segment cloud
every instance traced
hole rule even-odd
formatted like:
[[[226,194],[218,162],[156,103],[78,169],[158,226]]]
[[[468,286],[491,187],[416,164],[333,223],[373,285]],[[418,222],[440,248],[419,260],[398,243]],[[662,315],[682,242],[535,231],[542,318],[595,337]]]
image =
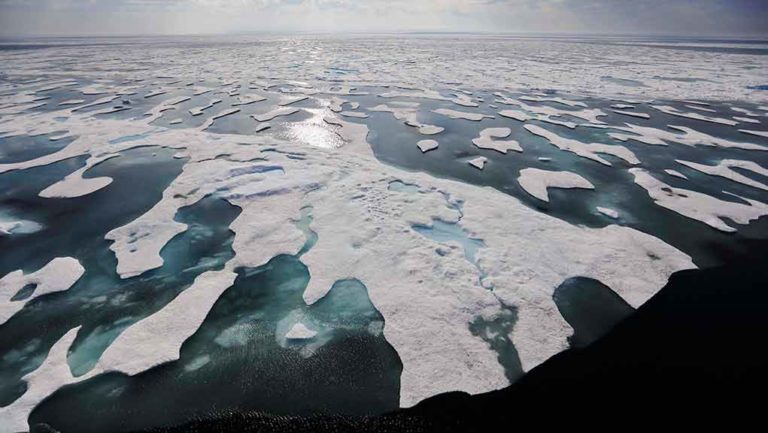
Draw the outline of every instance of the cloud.
[[[762,0],[0,0],[0,34],[7,36],[53,34],[88,34],[111,35],[128,34],[205,33],[259,31],[343,32],[348,31],[383,32],[412,31],[471,31],[525,33],[622,33],[696,35],[768,35],[768,3]]]

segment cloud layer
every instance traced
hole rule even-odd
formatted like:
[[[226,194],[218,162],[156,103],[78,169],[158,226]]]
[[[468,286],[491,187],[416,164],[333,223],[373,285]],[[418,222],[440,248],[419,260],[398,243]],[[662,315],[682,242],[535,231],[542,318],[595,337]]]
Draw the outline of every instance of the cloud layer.
[[[768,35],[768,2],[761,0],[0,0],[0,36],[54,35],[102,35],[216,33],[255,31],[278,32],[366,32],[445,31],[532,33],[648,34],[729,36]]]

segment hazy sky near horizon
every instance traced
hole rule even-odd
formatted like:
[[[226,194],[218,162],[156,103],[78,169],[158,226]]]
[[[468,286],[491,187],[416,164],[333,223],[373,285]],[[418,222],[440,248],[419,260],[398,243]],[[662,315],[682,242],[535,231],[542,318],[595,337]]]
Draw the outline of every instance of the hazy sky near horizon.
[[[248,32],[255,31],[278,32],[367,32],[446,31],[533,33],[650,34],[704,36],[768,36],[768,0],[0,0],[0,36],[178,34]]]

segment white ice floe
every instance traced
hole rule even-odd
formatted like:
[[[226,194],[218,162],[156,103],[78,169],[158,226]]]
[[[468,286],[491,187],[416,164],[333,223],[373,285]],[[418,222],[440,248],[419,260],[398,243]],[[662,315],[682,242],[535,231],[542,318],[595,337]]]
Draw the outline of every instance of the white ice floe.
[[[732,227],[725,222],[723,218],[727,218],[738,224],[747,224],[751,221],[768,214],[768,205],[746,198],[738,197],[747,204],[737,202],[725,201],[699,192],[672,187],[658,180],[645,170],[638,168],[634,168],[629,170],[634,176],[635,183],[644,188],[657,205],[668,209],[687,217],[704,223],[716,229],[726,232],[736,232],[736,228]]]
[[[577,140],[565,138],[560,136],[537,125],[528,124],[523,127],[532,134],[545,138],[552,144],[562,150],[571,152],[581,157],[593,160],[608,166],[612,164],[597,154],[599,153],[612,155],[625,161],[630,164],[635,165],[641,163],[635,154],[625,147],[609,145],[600,143],[584,143]]]
[[[562,98],[556,97],[546,97],[526,96],[522,96],[518,99],[531,102],[551,102],[560,104],[572,107],[582,107],[586,108],[587,106],[585,103],[576,101],[570,101]]]
[[[532,168],[527,168],[520,171],[518,182],[523,189],[534,197],[545,202],[549,202],[548,188],[561,188],[572,189],[576,188],[583,189],[594,189],[594,186],[585,178],[575,173],[566,171],[551,171]]]
[[[483,170],[488,160],[486,157],[481,156],[470,160],[468,162],[470,165],[480,170]]]
[[[382,93],[379,96],[383,98],[406,98],[427,99],[443,101],[449,101],[461,106],[468,107],[478,107],[478,104],[472,101],[470,97],[462,93],[455,93],[452,98],[442,95],[437,91],[429,89],[416,89],[414,90],[401,90]]]
[[[612,209],[604,207],[599,207],[599,206],[596,208],[599,213],[609,217],[613,219],[618,219],[619,215],[620,214],[616,211]]]
[[[164,102],[165,104],[170,105],[177,105],[187,101],[191,100],[191,97],[187,96],[179,96],[181,97],[174,98]]]
[[[146,99],[161,95],[168,93],[169,89],[164,89],[160,88],[162,89],[156,89],[150,92],[143,97],[146,98]]]
[[[90,103],[72,109],[72,112],[76,112],[80,111],[94,107],[107,104],[112,102],[120,97],[119,95],[112,95],[114,96],[109,96],[98,99]]]
[[[260,114],[255,114],[250,116],[260,122],[266,122],[274,119],[281,116],[288,116],[296,113],[302,110],[298,108],[294,107],[280,107],[266,113]]]
[[[423,124],[418,121],[418,103],[395,102],[390,105],[383,104],[370,108],[369,111],[374,112],[390,112],[398,120],[402,121],[409,126],[418,128],[419,133],[423,135],[435,135],[444,131],[444,128],[439,126]]]
[[[342,111],[343,109],[343,104],[347,102],[346,100],[335,96],[331,98],[331,99],[328,106],[330,110],[337,113]]]
[[[756,163],[751,161],[727,159],[729,160],[721,160],[718,164],[714,166],[681,160],[676,160],[676,162],[697,171],[714,176],[718,176],[756,188],[768,191],[768,186],[763,183],[759,182],[741,174],[732,168],[738,168],[744,170],[748,170],[763,176],[768,176],[768,170]]]
[[[733,126],[738,125],[739,122],[731,119],[707,116],[698,113],[682,112],[671,106],[659,105],[652,105],[650,106],[664,113],[675,116],[708,122],[721,124],[729,126]]]
[[[302,323],[297,323],[289,330],[285,337],[290,340],[305,340],[314,338],[317,334],[317,332],[308,328]]]
[[[717,110],[716,110],[702,106],[694,105],[690,104],[685,106],[687,108],[706,112],[711,113],[717,113]]]
[[[444,131],[444,128],[439,126],[431,125],[419,125],[418,128],[419,133],[423,135],[435,135],[440,133]]]
[[[422,153],[425,153],[438,148],[439,144],[436,140],[420,140],[417,144]]]
[[[240,112],[240,108],[231,108],[223,111],[211,117],[205,122],[201,128],[202,130],[206,130],[212,126],[215,122],[218,119],[232,115]]]
[[[237,275],[226,266],[223,270],[206,272],[198,276],[190,287],[186,289],[158,312],[135,323],[122,332],[100,357],[93,370],[88,373],[88,378],[104,372],[117,371],[130,375],[134,375],[161,364],[179,359],[181,345],[196,332],[221,294],[233,284]]]
[[[613,112],[621,115],[628,116],[645,119],[650,119],[650,115],[646,113],[636,112],[632,111],[616,110],[612,110]]]
[[[768,131],[746,130],[748,129],[739,129],[739,132],[746,134],[752,135],[765,138],[768,138]],[[768,147],[765,147],[766,150],[768,150]]]
[[[712,136],[692,129],[687,127],[670,125],[669,127],[672,131],[640,126],[626,123],[625,126],[611,126],[610,129],[628,132],[629,134],[613,132],[609,132],[608,135],[616,140],[624,142],[632,140],[651,145],[667,145],[670,143],[677,143],[689,146],[710,146],[726,148],[735,148],[749,150],[755,150],[768,151],[768,146],[762,146],[757,144],[745,142],[739,142]]]
[[[520,121],[520,122],[524,122],[532,119],[532,117],[526,113],[522,111],[516,110],[504,110],[497,112],[500,116]]]
[[[483,149],[490,149],[505,154],[510,150],[518,152],[524,152],[520,145],[516,140],[498,140],[498,139],[508,137],[511,133],[511,129],[507,128],[486,128],[480,132],[480,136],[472,140],[476,147]]]
[[[220,103],[223,101],[220,99],[215,99],[210,101],[207,105],[199,107],[195,107],[190,109],[189,112],[192,116],[198,116],[203,114],[203,112],[211,108],[215,105]]]
[[[733,107],[732,105],[731,110],[732,110],[750,117],[760,117],[763,115],[760,113],[758,113],[751,110],[739,107]]]
[[[748,117],[744,117],[734,116],[733,119],[738,121],[744,123],[760,124],[762,123],[758,120],[754,118]]]
[[[70,330],[52,346],[41,366],[34,371],[26,375],[22,379],[27,385],[26,393],[9,405],[0,408],[0,433],[15,433],[29,431],[28,418],[34,408],[41,402],[61,387],[77,381],[72,377],[67,360],[67,353],[75,339],[79,328]]]
[[[494,116],[487,115],[480,113],[476,113],[470,112],[460,111],[449,109],[440,108],[440,109],[433,110],[433,112],[453,119],[461,119],[473,121],[480,121],[486,118],[493,119]]]
[[[59,103],[58,105],[61,106],[78,105],[83,103],[87,101],[86,100],[80,99],[69,99],[71,100],[66,100]]]
[[[299,96],[282,96],[279,101],[278,104],[280,106],[288,106],[308,99],[309,97],[305,95],[301,95]]]
[[[256,94],[249,94],[245,95],[240,95],[237,102],[233,103],[232,106],[244,106],[267,100],[267,98],[263,96]]]
[[[687,176],[686,176],[678,171],[673,169],[665,169],[664,172],[671,176],[676,177],[683,179],[688,179]]]
[[[4,323],[24,307],[27,302],[44,295],[67,290],[79,280],[85,270],[75,258],[56,258],[39,270],[30,274],[26,274],[21,270],[14,271],[4,276],[0,281],[0,324]],[[13,301],[12,298],[23,288],[29,285],[36,286],[31,296],[26,299]]]
[[[368,114],[362,112],[348,111],[343,111],[339,114],[345,117],[360,118],[369,118]]]
[[[105,188],[112,183],[113,179],[109,177],[105,177],[87,178],[83,177],[86,171],[106,160],[119,156],[119,154],[109,154],[101,156],[89,158],[85,166],[69,175],[62,180],[46,188],[39,193],[39,196],[45,198],[74,198],[84,196]]]
[[[564,116],[569,116],[581,119],[593,124],[604,124],[599,118],[608,115],[600,109],[587,109],[587,108],[579,110],[563,110],[548,106],[533,106],[518,102],[517,104],[525,111],[537,114],[542,122],[544,119],[551,121],[551,117],[561,118]]]

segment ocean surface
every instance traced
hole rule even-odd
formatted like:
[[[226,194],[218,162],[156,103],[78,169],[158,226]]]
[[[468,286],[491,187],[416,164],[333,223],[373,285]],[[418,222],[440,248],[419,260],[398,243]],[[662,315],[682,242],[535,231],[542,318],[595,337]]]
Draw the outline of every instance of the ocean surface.
[[[768,42],[751,40],[514,37],[499,35],[411,35],[166,37],[0,41],[0,418],[12,420],[0,433],[30,421],[64,432],[129,431],[171,425],[230,411],[254,411],[280,415],[379,415],[448,391],[485,392],[507,386],[556,352],[593,343],[655,294],[675,271],[732,264],[768,235]],[[48,272],[56,258],[73,258],[79,265]],[[75,275],[70,284],[60,288],[64,273]]]

